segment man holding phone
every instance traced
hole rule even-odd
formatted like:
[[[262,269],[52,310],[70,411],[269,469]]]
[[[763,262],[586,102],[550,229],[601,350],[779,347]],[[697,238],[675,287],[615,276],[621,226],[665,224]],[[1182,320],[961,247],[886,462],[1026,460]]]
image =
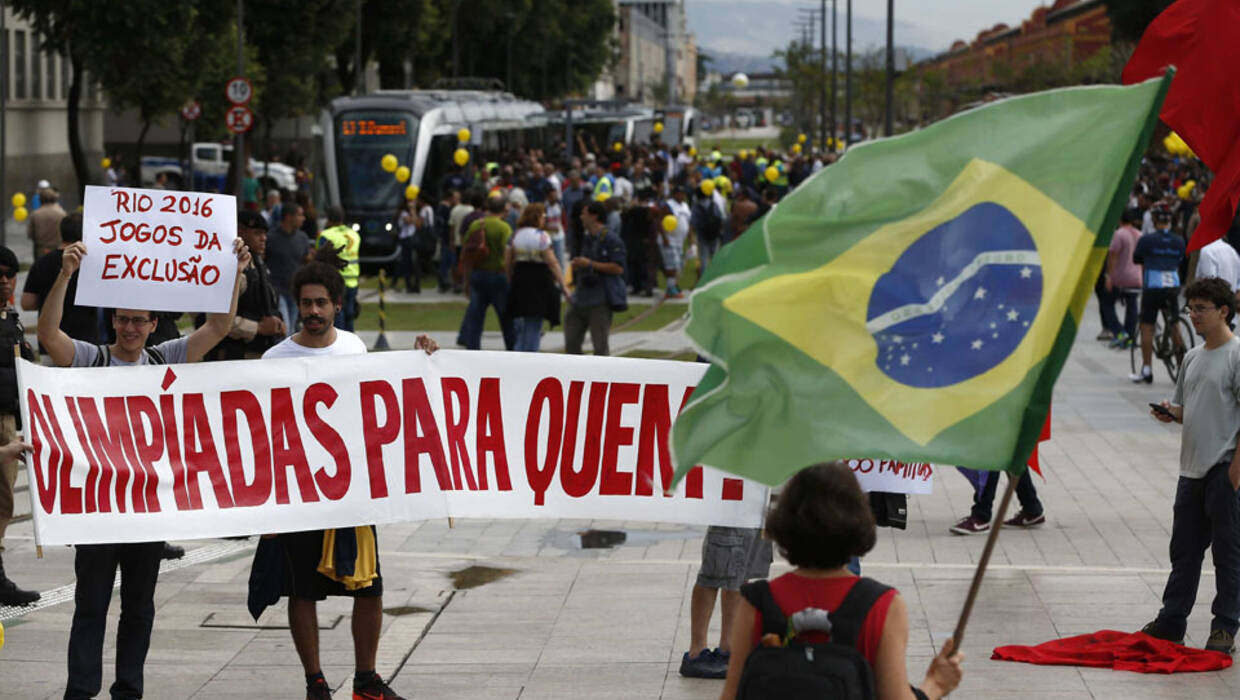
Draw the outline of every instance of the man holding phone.
[[[1236,452],[1237,434],[1240,429],[1240,340],[1232,334],[1229,323],[1234,313],[1235,298],[1228,283],[1213,277],[1196,280],[1185,289],[1186,311],[1196,331],[1206,342],[1186,353],[1172,400],[1152,405],[1151,415],[1163,423],[1183,423],[1179,478],[1174,501],[1170,552],[1171,568],[1157,618],[1142,629],[1147,635],[1182,643],[1188,616],[1195,601],[1205,549],[1210,546],[1216,570],[1216,595],[1211,610],[1213,617],[1206,649],[1231,654],[1240,620],[1240,465],[1240,453]]]

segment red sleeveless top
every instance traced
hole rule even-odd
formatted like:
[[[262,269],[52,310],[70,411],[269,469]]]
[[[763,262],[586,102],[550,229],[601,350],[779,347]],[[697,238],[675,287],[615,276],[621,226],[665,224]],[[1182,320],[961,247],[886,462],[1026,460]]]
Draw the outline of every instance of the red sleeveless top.
[[[791,572],[768,581],[774,599],[786,616],[810,607],[833,611],[840,605],[847,594],[860,578],[855,576],[824,578],[808,578]],[[870,664],[874,665],[887,613],[897,590],[892,589],[880,596],[867,615],[856,645]],[[829,634],[820,632],[809,632],[798,637],[808,642],[817,643],[829,641]],[[756,648],[762,633],[762,617],[760,611],[756,614],[752,640]]]

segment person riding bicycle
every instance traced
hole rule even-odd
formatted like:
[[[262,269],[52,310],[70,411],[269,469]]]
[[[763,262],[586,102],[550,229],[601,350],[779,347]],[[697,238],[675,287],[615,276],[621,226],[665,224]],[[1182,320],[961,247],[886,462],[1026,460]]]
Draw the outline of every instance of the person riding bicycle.
[[[1160,309],[1177,307],[1180,284],[1179,267],[1186,254],[1185,240],[1171,230],[1171,211],[1159,205],[1153,211],[1152,218],[1155,229],[1153,233],[1142,236],[1133,252],[1133,262],[1143,266],[1140,318],[1142,366],[1139,372],[1131,374],[1129,378],[1134,382],[1152,383],[1152,362],[1154,328]]]

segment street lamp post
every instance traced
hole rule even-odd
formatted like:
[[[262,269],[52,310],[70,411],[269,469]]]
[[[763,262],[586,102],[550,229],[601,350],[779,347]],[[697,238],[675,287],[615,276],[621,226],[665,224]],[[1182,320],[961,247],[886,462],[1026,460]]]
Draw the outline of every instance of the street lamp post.
[[[846,0],[846,73],[845,122],[844,129],[846,149],[852,142],[852,68],[851,64],[852,54],[852,0]]]
[[[886,105],[884,130],[887,137],[892,136],[893,130],[894,57],[893,34],[893,18],[894,0],[887,0],[886,50]]]
[[[826,142],[827,114],[827,106],[826,93],[827,89],[826,72],[826,0],[821,0],[820,9],[820,74],[819,145],[820,149],[825,148]]]
[[[837,67],[838,51],[837,46],[838,0],[832,0],[832,37],[831,52],[832,56],[831,81],[831,109],[830,113],[831,125],[830,137],[835,140],[837,132]],[[823,147],[827,146],[824,141]]]

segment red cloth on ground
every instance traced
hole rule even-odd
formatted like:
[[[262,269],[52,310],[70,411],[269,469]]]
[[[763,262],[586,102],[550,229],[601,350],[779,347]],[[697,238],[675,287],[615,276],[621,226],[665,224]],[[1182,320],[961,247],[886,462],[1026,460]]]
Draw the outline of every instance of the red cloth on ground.
[[[1109,668],[1144,673],[1165,673],[1211,671],[1224,669],[1232,665],[1232,656],[1219,652],[1191,648],[1149,636],[1141,632],[1131,633],[1108,630],[1056,640],[1033,646],[1008,645],[995,648],[991,658],[995,660],[1007,660],[1043,665],[1061,665]]]

